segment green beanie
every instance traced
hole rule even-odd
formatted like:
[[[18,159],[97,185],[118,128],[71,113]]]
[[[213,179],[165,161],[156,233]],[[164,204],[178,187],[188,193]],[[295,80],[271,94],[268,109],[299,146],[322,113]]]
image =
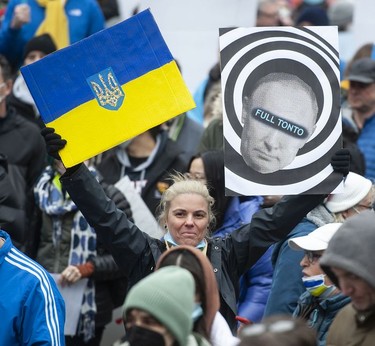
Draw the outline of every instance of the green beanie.
[[[123,319],[126,320],[126,315],[128,311],[134,308],[142,310],[150,314],[169,330],[169,331],[177,340],[181,346],[187,345],[188,336],[192,333],[192,314],[194,306],[195,288],[195,282],[191,273],[187,270],[177,266],[168,266],[158,270],[144,278],[131,288],[127,295],[123,308]]]

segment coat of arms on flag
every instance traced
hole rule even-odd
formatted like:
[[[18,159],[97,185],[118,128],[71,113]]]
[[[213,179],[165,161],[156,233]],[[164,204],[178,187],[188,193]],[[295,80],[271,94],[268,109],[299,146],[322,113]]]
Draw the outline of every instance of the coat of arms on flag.
[[[190,93],[150,11],[146,10],[122,22],[101,31],[83,40],[49,55],[33,64],[22,67],[21,71],[45,124],[53,128],[67,141],[67,145],[60,153],[64,166],[70,167],[96,155],[194,107],[194,102]]]

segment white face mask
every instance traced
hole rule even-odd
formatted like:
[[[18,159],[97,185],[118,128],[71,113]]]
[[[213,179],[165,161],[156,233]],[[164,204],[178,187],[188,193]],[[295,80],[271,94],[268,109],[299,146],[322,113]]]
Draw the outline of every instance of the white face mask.
[[[23,74],[19,74],[15,81],[14,80],[13,91],[14,96],[21,100],[23,102],[35,107],[36,110],[36,107],[35,102],[33,98],[30,93],[30,92],[22,75]]]
[[[325,285],[325,274],[320,274],[315,276],[307,277],[303,277],[302,280],[305,287],[308,292],[313,296],[317,297],[321,295],[326,291],[329,289],[331,290],[335,288],[334,284],[329,286]]]

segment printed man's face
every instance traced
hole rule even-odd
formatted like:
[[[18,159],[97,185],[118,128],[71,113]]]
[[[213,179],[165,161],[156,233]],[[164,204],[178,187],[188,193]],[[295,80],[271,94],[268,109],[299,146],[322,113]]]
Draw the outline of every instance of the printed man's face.
[[[315,98],[305,88],[301,88],[295,81],[287,81],[281,80],[261,84],[255,91],[250,98],[244,97],[243,112],[242,117],[244,125],[241,140],[241,153],[246,164],[255,170],[261,173],[271,173],[279,170],[290,164],[296,156],[299,149],[304,146],[313,131],[317,113],[317,106]]]

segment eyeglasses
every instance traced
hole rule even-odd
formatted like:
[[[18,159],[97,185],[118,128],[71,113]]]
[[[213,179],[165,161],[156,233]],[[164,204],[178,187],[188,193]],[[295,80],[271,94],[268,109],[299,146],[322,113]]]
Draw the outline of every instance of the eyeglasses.
[[[313,264],[317,262],[322,255],[312,251],[304,251],[304,256],[307,257],[308,260],[310,264]]]
[[[266,333],[267,332],[278,333],[282,333],[290,331],[294,329],[296,325],[294,321],[286,320],[282,320],[269,324],[259,323],[248,326],[247,326],[241,330],[241,337],[245,337],[254,336]]]
[[[361,211],[368,210],[372,210],[373,212],[374,208],[373,210],[373,205],[369,205],[357,204],[357,205],[352,207],[353,210],[358,214],[360,214]],[[358,208],[356,208],[356,206],[362,208],[362,210],[358,210]]]

